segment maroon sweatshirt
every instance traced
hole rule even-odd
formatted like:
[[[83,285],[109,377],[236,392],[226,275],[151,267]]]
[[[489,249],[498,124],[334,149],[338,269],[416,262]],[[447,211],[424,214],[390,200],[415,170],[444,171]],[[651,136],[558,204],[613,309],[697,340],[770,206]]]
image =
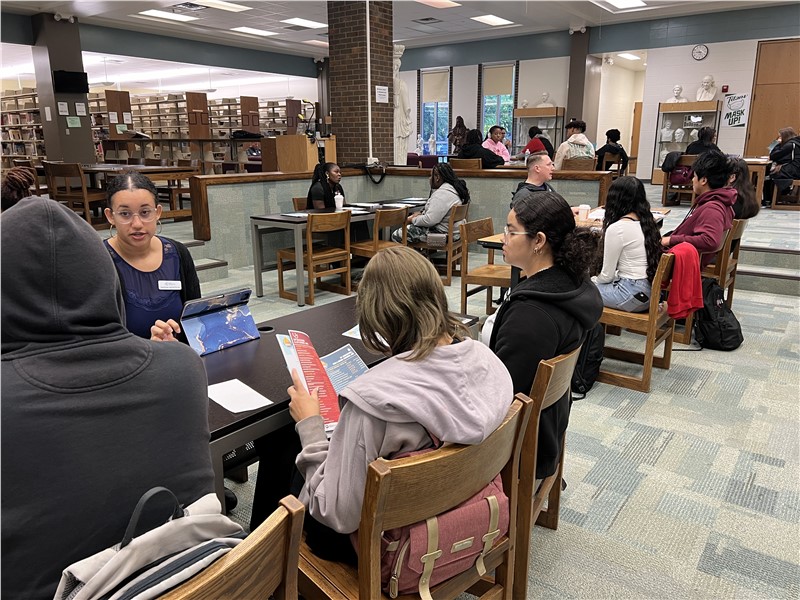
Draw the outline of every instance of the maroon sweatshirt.
[[[733,206],[737,197],[737,190],[730,188],[713,189],[698,196],[695,205],[684,220],[670,235],[670,248],[684,241],[694,246],[701,255],[700,266],[701,270],[714,261],[716,251],[720,248],[724,240],[725,232],[731,228],[733,217]]]

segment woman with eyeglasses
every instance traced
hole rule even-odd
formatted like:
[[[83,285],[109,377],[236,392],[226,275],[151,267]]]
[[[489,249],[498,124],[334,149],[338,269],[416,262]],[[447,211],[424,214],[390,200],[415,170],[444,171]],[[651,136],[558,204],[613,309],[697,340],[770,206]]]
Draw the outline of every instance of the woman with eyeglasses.
[[[122,284],[126,313],[126,328],[136,335],[158,341],[173,341],[181,330],[178,322],[184,302],[201,297],[199,282],[192,258],[187,248],[179,242],[157,235],[157,225],[163,209],[157,202],[157,188],[147,176],[135,171],[126,171],[110,181],[107,187],[107,206],[104,213],[111,226],[112,234],[104,243],[112,258]]]
[[[589,279],[588,268],[597,250],[597,238],[588,228],[576,227],[574,215],[568,203],[557,192],[522,190],[515,194],[505,229],[503,255],[506,262],[521,269],[528,277],[516,285],[496,313],[488,318],[481,333],[481,338],[503,362],[511,374],[515,393],[530,393],[539,362],[572,351],[582,343],[586,332],[594,327],[602,314],[603,304],[597,288]],[[561,442],[568,423],[570,402],[568,392],[552,406],[542,411],[537,459],[536,479],[541,479],[554,473],[559,462]]]

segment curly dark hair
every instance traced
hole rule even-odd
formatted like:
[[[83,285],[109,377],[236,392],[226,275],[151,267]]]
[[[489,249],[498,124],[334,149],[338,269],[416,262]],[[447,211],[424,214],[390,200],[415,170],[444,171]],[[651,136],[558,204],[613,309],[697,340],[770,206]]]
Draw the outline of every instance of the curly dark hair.
[[[618,221],[628,214],[633,213],[638,217],[644,237],[645,248],[647,260],[647,277],[651,282],[657,271],[662,252],[661,236],[652,213],[643,184],[640,180],[632,176],[623,176],[614,181],[609,189],[605,204],[605,215],[603,223],[603,230],[606,231],[610,225]]]
[[[555,265],[564,269],[578,282],[588,277],[589,266],[593,263],[598,249],[598,237],[585,227],[576,227],[575,219],[570,206],[562,196],[555,192],[523,189],[515,194],[512,204],[517,219],[528,233],[535,236],[539,231],[544,234],[551,249]]]
[[[472,129],[467,132],[465,140],[465,145],[472,145],[476,144],[480,145],[483,140],[483,136],[480,130],[476,129]]]
[[[448,183],[453,186],[461,200],[461,204],[467,204],[470,200],[470,195],[465,181],[457,177],[450,164],[444,163],[436,163],[432,169],[432,172],[437,172],[441,178],[443,183]]]
[[[113,209],[112,204],[112,198],[118,192],[126,190],[148,190],[153,196],[153,198],[157,205],[158,192],[155,185],[152,180],[138,171],[132,170],[125,170],[109,181],[106,189],[107,207]]]
[[[2,192],[1,190],[2,203],[0,210],[4,211],[14,205],[23,198],[31,196],[30,188],[35,184],[37,175],[34,168],[26,166],[15,166],[6,171],[2,180]]]

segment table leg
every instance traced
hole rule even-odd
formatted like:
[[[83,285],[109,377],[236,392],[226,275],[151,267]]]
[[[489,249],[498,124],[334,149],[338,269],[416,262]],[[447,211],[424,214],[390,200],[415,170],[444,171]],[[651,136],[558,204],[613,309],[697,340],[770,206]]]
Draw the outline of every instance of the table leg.
[[[214,475],[214,491],[218,498],[222,508],[222,513],[225,514],[226,510],[224,489],[224,475],[223,458],[225,452],[211,444],[210,444],[212,467]]]
[[[254,270],[256,294],[258,298],[263,296],[263,282],[262,273],[263,269],[262,260],[262,242],[258,224],[252,221],[251,222],[251,241],[253,249]]]
[[[294,227],[294,234],[295,256],[297,260],[296,267],[296,278],[297,306],[305,306],[305,273],[303,267],[303,230],[305,223]],[[309,284],[314,285],[313,281]]]
[[[755,187],[756,199],[760,205],[763,200],[763,195],[764,181],[766,177],[766,165],[751,165],[752,172],[752,176],[755,180]]]

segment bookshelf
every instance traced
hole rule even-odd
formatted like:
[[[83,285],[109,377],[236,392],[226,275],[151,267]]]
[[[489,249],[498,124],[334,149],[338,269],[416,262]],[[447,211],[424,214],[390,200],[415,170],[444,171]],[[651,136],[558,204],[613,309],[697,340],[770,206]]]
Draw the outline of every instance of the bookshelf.
[[[17,93],[0,96],[0,106],[2,106],[2,114],[0,122],[0,145],[2,149],[2,166],[6,168],[13,167],[13,159],[22,159],[31,160],[37,163],[46,158],[45,144],[37,92],[33,89],[25,88]]]

